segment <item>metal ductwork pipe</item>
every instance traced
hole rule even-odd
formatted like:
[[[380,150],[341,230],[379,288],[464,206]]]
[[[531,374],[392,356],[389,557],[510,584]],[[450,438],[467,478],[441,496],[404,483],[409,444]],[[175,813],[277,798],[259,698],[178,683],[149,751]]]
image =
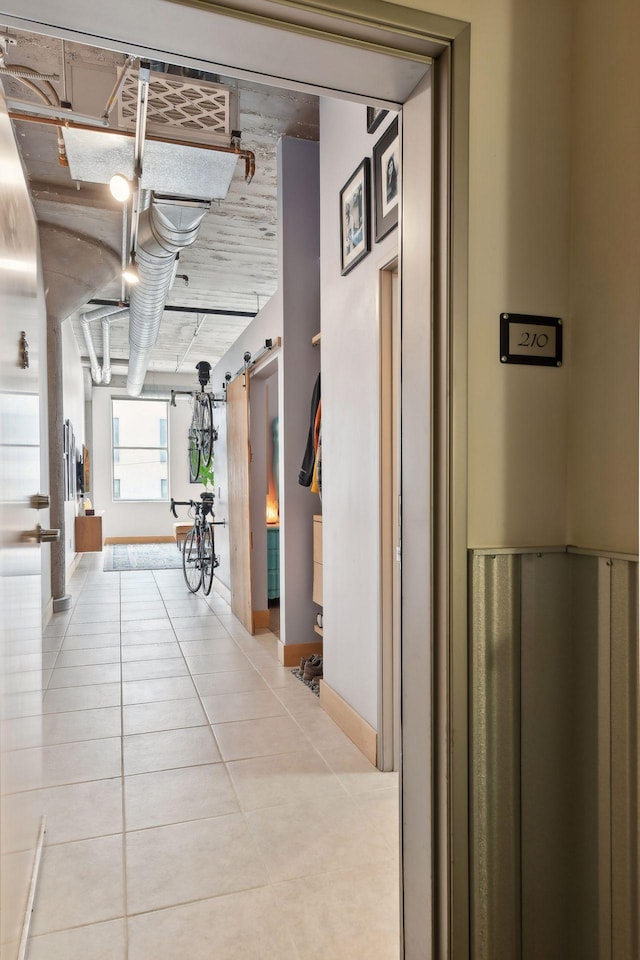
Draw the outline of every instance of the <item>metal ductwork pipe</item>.
[[[111,371],[110,354],[110,329],[111,319],[105,317],[102,321],[103,355],[102,382],[106,385],[110,384],[112,375]]]
[[[96,384],[104,383],[108,384],[111,378],[110,357],[110,338],[109,327],[110,323],[129,316],[129,309],[111,305],[101,307],[84,313],[81,318],[82,327],[90,363],[92,381]],[[102,320],[103,338],[103,367],[99,364],[93,340],[90,323],[97,320]]]
[[[90,364],[91,375],[93,383],[97,384],[101,383],[102,377],[102,373],[93,342],[89,320],[83,316],[81,322]]]
[[[185,200],[155,195],[150,207],[141,215],[136,250],[136,262],[140,281],[130,290],[130,320],[129,331],[130,349],[127,391],[131,396],[139,396],[142,390],[152,351],[157,339],[165,303],[171,284],[175,258],[179,251],[195,242],[202,220],[210,207],[210,201],[194,200]]]

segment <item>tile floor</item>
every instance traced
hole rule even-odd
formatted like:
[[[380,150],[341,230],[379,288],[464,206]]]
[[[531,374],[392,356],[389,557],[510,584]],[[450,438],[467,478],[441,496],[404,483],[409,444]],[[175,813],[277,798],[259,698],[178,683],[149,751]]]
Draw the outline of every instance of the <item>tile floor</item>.
[[[322,710],[316,697],[277,662],[275,636],[268,631],[251,638],[215,591],[208,599],[188,594],[180,571],[103,573],[101,555],[85,555],[72,579],[73,610],[55,616],[45,632],[47,680],[41,732],[31,717],[11,723],[12,745],[22,753],[4,815],[23,805],[47,814],[47,835],[32,926],[28,960],[292,960],[396,960],[398,956],[398,777],[375,770]],[[42,751],[32,745],[42,733],[45,745]],[[17,836],[15,856],[25,855]]]

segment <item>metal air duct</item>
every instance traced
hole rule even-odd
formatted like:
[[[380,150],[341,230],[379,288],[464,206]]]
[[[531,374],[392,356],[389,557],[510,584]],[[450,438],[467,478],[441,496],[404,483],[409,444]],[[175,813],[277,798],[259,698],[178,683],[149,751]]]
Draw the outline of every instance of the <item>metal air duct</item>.
[[[130,320],[129,333],[130,349],[127,391],[131,396],[140,396],[152,351],[157,339],[165,303],[171,284],[175,259],[180,250],[192,244],[196,239],[202,220],[210,207],[210,201],[180,199],[154,195],[151,206],[141,214],[136,249],[136,262],[140,281],[130,289]]]
[[[109,384],[111,377],[110,354],[110,324],[116,320],[123,319],[129,315],[129,309],[116,306],[104,306],[84,313],[81,317],[81,323],[90,362],[91,374],[93,383],[98,384],[102,383]],[[90,322],[102,320],[103,342],[103,368],[99,364],[91,330]]]

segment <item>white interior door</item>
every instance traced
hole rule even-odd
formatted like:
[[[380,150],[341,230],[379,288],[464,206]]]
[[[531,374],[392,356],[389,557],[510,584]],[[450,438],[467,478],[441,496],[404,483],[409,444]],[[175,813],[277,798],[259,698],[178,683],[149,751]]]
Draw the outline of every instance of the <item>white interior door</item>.
[[[42,296],[39,285],[37,229],[4,100],[0,92],[0,359],[0,620],[0,684],[2,731],[0,746],[0,782],[2,794],[2,817],[0,821],[0,954],[10,960],[18,955],[40,822],[39,813],[19,798],[26,762],[22,748],[29,748],[30,786],[39,787],[40,716],[43,684],[40,544],[35,537],[39,516],[31,500],[41,489],[39,347],[42,319]]]

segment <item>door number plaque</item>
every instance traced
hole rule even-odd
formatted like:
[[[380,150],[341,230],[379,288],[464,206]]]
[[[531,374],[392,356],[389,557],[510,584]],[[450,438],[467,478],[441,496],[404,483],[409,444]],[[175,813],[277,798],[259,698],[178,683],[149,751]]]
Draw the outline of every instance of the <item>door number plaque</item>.
[[[502,363],[509,363],[550,366],[558,367],[562,366],[562,321],[558,318],[506,313],[501,313],[500,318],[500,358]]]

